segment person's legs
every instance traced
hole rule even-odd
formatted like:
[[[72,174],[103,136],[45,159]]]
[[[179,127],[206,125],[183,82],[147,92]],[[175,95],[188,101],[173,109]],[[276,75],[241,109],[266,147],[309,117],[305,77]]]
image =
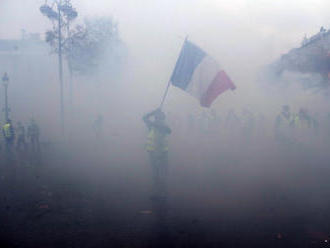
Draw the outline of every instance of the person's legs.
[[[12,156],[12,153],[13,139],[11,138],[7,138],[5,139],[6,147],[6,153],[9,159],[10,158],[11,160]]]
[[[160,154],[159,159],[159,165],[158,169],[159,173],[159,187],[160,193],[165,199],[167,196],[167,187],[168,169],[168,152],[164,152]]]
[[[153,190],[156,191],[157,187],[157,183],[159,176],[158,167],[157,156],[155,152],[153,151],[149,151],[149,155],[151,166],[152,174]]]
[[[157,210],[155,214],[157,219],[157,226],[158,238],[161,243],[164,247],[170,247],[170,232],[168,222],[168,198],[167,194],[168,166],[168,152],[163,152],[159,154],[158,161],[158,171],[159,175],[158,180],[158,195]]]

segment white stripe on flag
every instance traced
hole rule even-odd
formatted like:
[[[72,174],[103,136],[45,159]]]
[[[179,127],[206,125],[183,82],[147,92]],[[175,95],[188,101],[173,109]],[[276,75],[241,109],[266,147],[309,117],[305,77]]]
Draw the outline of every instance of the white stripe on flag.
[[[193,96],[199,99],[203,96],[214,79],[219,71],[220,71],[220,67],[218,63],[212,57],[208,56],[206,56],[196,68],[193,74],[192,78],[187,87],[186,91]]]

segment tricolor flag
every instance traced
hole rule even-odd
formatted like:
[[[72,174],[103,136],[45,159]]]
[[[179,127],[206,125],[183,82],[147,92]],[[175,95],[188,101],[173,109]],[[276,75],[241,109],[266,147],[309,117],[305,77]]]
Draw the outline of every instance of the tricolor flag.
[[[171,77],[171,81],[173,85],[182,89],[198,99],[199,99],[201,106],[206,107],[210,107],[212,103],[217,97],[219,95],[229,89],[234,90],[236,87],[227,74],[223,71],[215,60],[204,52],[201,48],[186,40],[184,44],[180,55],[176,64],[175,68]]]

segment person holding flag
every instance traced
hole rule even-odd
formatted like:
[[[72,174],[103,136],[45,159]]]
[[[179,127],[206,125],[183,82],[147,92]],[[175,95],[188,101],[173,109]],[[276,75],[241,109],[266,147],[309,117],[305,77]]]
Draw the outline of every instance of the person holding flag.
[[[152,208],[156,218],[155,227],[155,232],[157,235],[157,240],[163,245],[169,241],[169,232],[167,222],[168,209],[167,202],[167,185],[168,163],[168,148],[167,137],[171,134],[171,130],[165,122],[166,115],[159,108],[143,116],[143,119],[149,131],[147,140],[146,149],[149,155],[152,169],[153,192],[150,200],[152,200]],[[165,245],[166,247],[170,247],[172,245]]]
[[[147,127],[149,132],[147,138],[146,149],[149,154],[150,159],[152,167],[153,181],[155,193],[153,196],[159,199],[166,197],[166,182],[168,166],[168,143],[167,138],[170,133],[171,135],[171,130],[168,126],[165,121],[166,116],[159,108],[143,116],[143,120]]]
[[[189,41],[186,38],[170,80],[169,81],[159,108],[145,115],[143,119],[149,131],[147,140],[146,149],[148,151],[152,166],[154,188],[153,205],[158,221],[158,228],[161,234],[159,238],[163,241],[169,241],[166,222],[167,216],[167,184],[168,162],[168,150],[167,137],[171,134],[171,130],[165,122],[166,117],[162,110],[162,108],[168,93],[171,84],[187,92],[198,99],[202,107],[210,107],[211,105],[218,96],[229,89],[234,90],[236,87],[229,77],[213,58],[209,56],[200,48]],[[165,247],[170,247],[170,244]]]
[[[177,61],[173,72],[166,89],[159,108],[144,116],[143,119],[149,131],[146,148],[150,156],[153,171],[154,181],[157,186],[162,179],[164,179],[162,183],[163,185],[166,179],[160,177],[167,174],[168,160],[168,153],[167,136],[171,133],[171,129],[167,125],[165,121],[165,115],[162,111],[162,108],[169,90],[171,84],[187,92],[198,99],[199,99],[201,107],[210,107],[211,105],[218,96],[229,89],[234,90],[236,87],[224,70],[222,70],[216,61],[200,48],[191,42],[186,38]],[[154,117],[154,121],[151,121],[151,117]]]

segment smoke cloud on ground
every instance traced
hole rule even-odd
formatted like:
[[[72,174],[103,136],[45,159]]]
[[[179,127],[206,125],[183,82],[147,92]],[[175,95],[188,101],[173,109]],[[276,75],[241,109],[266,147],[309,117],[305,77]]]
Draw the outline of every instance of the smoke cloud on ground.
[[[202,0],[134,1],[76,0],[71,2],[80,15],[74,24],[82,24],[85,18],[110,17],[117,22],[123,51],[120,55],[120,70],[104,62],[95,75],[89,76],[75,74],[73,78],[73,105],[69,100],[69,72],[64,62],[65,136],[61,135],[60,122],[58,68],[57,57],[43,40],[45,31],[52,28],[52,24],[40,13],[39,8],[44,2],[40,0],[1,0],[0,5],[0,38],[15,43],[10,52],[2,50],[5,43],[0,40],[0,73],[8,72],[10,78],[9,93],[10,115],[15,125],[19,121],[27,125],[32,117],[38,122],[41,130],[41,151],[14,152],[9,158],[2,143],[0,179],[0,215],[3,220],[0,225],[0,243],[8,247],[244,247],[321,247],[329,237],[329,192],[328,179],[330,174],[328,149],[330,140],[328,99],[324,92],[316,94],[303,88],[294,78],[285,88],[257,80],[260,69],[291,49],[299,46],[304,34],[311,36],[328,23],[328,2],[324,0],[267,1],[263,0],[249,1],[245,0],[225,1]],[[237,90],[220,96],[210,109],[203,109],[195,99],[179,89],[171,86],[164,108],[172,133],[169,139],[168,214],[166,222],[168,236],[166,242],[157,236],[157,217],[151,208],[152,180],[151,166],[145,147],[147,131],[142,120],[143,115],[158,107],[186,35],[220,62],[237,86]],[[290,105],[293,114],[304,108],[319,125],[305,132],[294,131],[292,144],[278,142],[275,131],[275,121],[283,105]],[[21,29],[25,29],[27,34],[41,33],[41,40],[21,40]],[[95,121],[102,115],[101,136],[95,129]]]

